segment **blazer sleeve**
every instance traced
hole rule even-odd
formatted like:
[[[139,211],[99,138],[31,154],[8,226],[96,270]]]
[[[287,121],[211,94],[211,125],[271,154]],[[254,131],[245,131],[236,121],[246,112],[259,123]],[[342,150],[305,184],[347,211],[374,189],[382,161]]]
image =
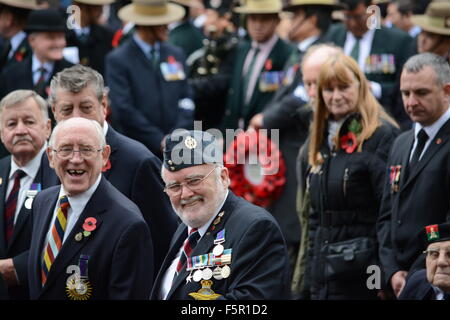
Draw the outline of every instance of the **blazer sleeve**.
[[[275,102],[271,105],[267,109],[263,111],[263,127],[267,129],[281,129],[290,127],[296,125],[297,110],[303,106],[305,102],[291,94],[284,97],[279,101]]]
[[[148,121],[142,113],[134,104],[133,94],[131,90],[130,71],[126,63],[132,63],[127,61],[123,61],[120,56],[114,53],[107,55],[105,66],[106,78],[110,89],[109,94],[111,101],[111,106],[119,121],[123,128],[127,128],[126,131],[132,131],[132,137],[137,140],[142,142],[152,150],[159,150],[164,134],[160,129]]]
[[[116,243],[111,264],[111,270],[108,290],[109,294],[108,299],[115,300],[141,300],[149,298],[153,282],[153,247],[148,228],[144,221],[139,221],[132,224],[123,231]]]
[[[251,224],[233,249],[233,268],[231,273],[229,289],[227,293],[218,299],[235,300],[263,300],[286,299],[290,299],[290,289],[288,265],[289,265],[287,254],[283,238],[280,230],[275,223],[268,219],[262,220],[260,219]]]

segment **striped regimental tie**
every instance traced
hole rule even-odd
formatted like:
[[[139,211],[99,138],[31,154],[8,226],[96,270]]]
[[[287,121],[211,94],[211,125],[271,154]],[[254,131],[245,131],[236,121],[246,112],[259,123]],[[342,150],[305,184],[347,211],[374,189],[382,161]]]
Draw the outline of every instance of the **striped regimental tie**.
[[[188,237],[184,242],[183,249],[177,266],[175,276],[174,278],[179,274],[183,267],[186,263],[187,260],[190,256],[198,241],[200,237],[200,235],[197,228],[193,228],[190,232]]]
[[[68,209],[70,206],[67,196],[62,196],[60,200],[56,218],[51,230],[51,235],[48,242],[47,246],[45,250],[44,257],[42,265],[42,269],[41,276],[42,285],[44,285],[47,279],[48,274],[53,263],[56,257],[62,246],[62,242],[64,237],[64,233],[66,229]]]

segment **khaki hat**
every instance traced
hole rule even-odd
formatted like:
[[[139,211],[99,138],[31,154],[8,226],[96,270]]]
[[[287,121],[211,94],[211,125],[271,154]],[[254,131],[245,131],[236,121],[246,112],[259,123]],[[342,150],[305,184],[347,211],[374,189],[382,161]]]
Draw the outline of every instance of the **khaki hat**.
[[[246,0],[244,5],[234,8],[234,12],[245,14],[269,14],[280,13],[282,10],[282,4],[281,0]]]
[[[114,0],[73,0],[73,2],[75,2],[88,5],[106,5],[111,4],[116,1]]]
[[[189,0],[170,0],[171,2],[182,5],[186,7],[193,8],[202,8],[203,6],[202,2],[201,1]]]
[[[334,10],[338,10],[346,8],[345,4],[341,3],[337,0],[287,0],[287,2],[282,9],[286,10],[290,10],[300,6],[327,6]]]
[[[132,22],[138,25],[147,26],[166,25],[182,19],[185,13],[185,9],[181,6],[173,3],[168,3],[167,0],[135,0],[130,4],[125,6],[119,10],[118,15],[121,20],[128,22]]]
[[[416,25],[420,27],[424,30],[433,33],[443,35],[450,35],[450,2],[431,2],[428,7],[424,15],[412,15],[412,22]]]
[[[13,7],[21,8],[26,9],[34,10],[35,9],[39,9],[36,0],[0,0],[0,3]]]

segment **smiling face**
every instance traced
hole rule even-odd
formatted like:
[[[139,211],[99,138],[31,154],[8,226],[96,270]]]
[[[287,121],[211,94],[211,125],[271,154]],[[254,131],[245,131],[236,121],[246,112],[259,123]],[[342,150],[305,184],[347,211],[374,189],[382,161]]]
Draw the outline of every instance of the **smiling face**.
[[[6,107],[1,114],[1,139],[8,151],[12,154],[14,159],[18,165],[24,165],[36,156],[50,135],[51,129],[51,123],[49,119],[44,119],[44,116],[36,101],[31,97],[26,100],[13,106]]]
[[[175,172],[169,172],[164,167],[162,177],[167,187],[176,183],[182,183],[192,179],[206,177],[198,187],[196,187],[194,191],[183,185],[179,194],[172,195],[168,193],[172,206],[177,214],[183,222],[193,228],[198,228],[206,224],[218,208],[224,198],[228,185],[228,172],[226,168],[221,169],[219,178],[216,172],[212,172],[209,176],[206,175],[214,169],[214,164],[205,164],[185,168]]]
[[[65,48],[66,44],[65,36],[64,32],[36,32],[29,35],[28,39],[29,43],[37,57],[41,62],[45,62],[61,60],[63,57],[63,49]]]
[[[443,241],[441,242],[437,242],[429,245],[427,249],[428,253],[426,258],[426,262],[427,278],[429,282],[442,290],[447,293],[450,293],[450,241]]]
[[[98,133],[93,125],[85,119],[79,118],[75,118],[62,123],[60,128],[55,132],[54,145],[47,148],[47,153],[51,167],[55,169],[55,171],[69,196],[73,196],[82,193],[91,187],[95,182],[101,172],[103,166],[107,163],[111,148],[107,145],[100,151],[96,151],[89,157],[84,156],[77,152],[67,158],[63,158],[54,151],[63,148],[71,148],[76,151],[87,148],[91,148],[97,150],[102,148]]]
[[[405,110],[413,122],[418,122],[423,126],[427,126],[432,124],[441,117],[442,114],[448,109],[450,93],[450,83],[443,86],[438,85],[435,72],[432,67],[426,66],[416,73],[412,73],[405,70],[402,72],[400,89],[402,94],[403,102]]]

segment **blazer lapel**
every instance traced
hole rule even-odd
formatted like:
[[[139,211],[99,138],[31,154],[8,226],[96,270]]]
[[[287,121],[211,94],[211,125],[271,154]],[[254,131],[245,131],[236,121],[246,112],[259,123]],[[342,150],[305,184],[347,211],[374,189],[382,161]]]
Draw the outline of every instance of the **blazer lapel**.
[[[409,164],[410,152],[412,148],[414,141],[415,137],[414,136],[414,130],[411,130],[403,146],[404,149],[401,152],[402,156],[401,163],[402,167],[402,171],[400,175],[400,183],[401,189],[400,191],[404,189],[405,185],[408,183],[409,179],[410,181],[411,173],[406,171],[409,170]]]
[[[448,120],[433,139],[420,160],[417,164],[416,168],[411,172],[409,172],[408,177],[408,181],[405,183],[407,184],[415,178],[422,170],[426,165],[433,157],[442,147],[447,145],[447,141],[449,140],[450,130],[450,120]]]
[[[80,242],[75,240],[75,235],[83,231],[82,225],[83,225],[86,218],[91,217],[95,218],[97,220],[96,225],[96,230],[100,228],[102,221],[101,213],[103,213],[107,208],[107,201],[104,200],[103,195],[107,193],[105,185],[106,181],[103,177],[102,180],[75,224],[69,235],[66,239],[54,262],[53,263],[46,282],[41,293],[51,286],[53,282],[57,279],[58,275],[66,272],[66,269],[69,265],[69,263],[89,241],[92,241],[95,236],[95,231],[93,231],[89,237],[83,237]]]
[[[117,159],[117,144],[116,139],[117,135],[113,128],[109,124],[108,126],[108,130],[106,135],[106,139],[108,146],[109,144],[111,149],[111,153],[109,159],[109,161],[111,166],[112,167],[104,172],[102,172],[106,179],[109,179],[112,170],[110,169],[114,166]]]
[[[9,155],[4,161],[8,164],[3,167],[0,173],[0,177],[1,181],[0,186],[0,239],[0,258],[4,252],[6,255],[6,242],[4,230],[5,230],[4,219],[4,209],[9,178],[10,165],[10,161],[11,157]]]

